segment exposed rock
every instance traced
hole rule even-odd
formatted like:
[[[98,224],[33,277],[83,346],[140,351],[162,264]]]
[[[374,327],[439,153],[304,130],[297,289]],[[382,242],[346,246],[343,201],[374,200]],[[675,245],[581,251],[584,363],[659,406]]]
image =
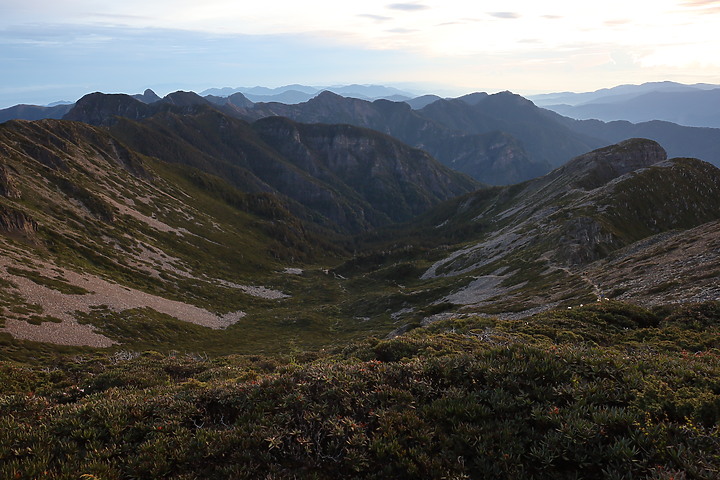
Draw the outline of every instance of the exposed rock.
[[[667,160],[667,155],[664,149],[655,141],[644,139],[629,139],[618,144],[606,147],[575,158],[560,169],[560,174],[576,177],[572,183],[579,188],[590,190],[606,184],[610,181],[623,175],[652,165]]]
[[[561,235],[555,257],[560,263],[572,265],[585,264],[606,256],[608,252],[618,247],[622,243],[599,224],[597,220],[587,217],[579,217],[571,220],[566,223]]]
[[[28,215],[20,211],[4,206],[0,204],[0,232],[17,235],[24,237],[32,237],[36,234],[38,227],[38,223]]]
[[[0,195],[10,199],[21,199],[21,194],[15,185],[15,183],[8,170],[8,167],[0,163]]]

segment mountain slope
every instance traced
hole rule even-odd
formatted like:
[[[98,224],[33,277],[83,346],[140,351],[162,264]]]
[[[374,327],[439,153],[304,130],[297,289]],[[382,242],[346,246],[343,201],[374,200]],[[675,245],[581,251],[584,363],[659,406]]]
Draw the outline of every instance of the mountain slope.
[[[544,173],[547,166],[532,161],[520,142],[510,135],[498,135],[499,128],[492,128],[482,132],[469,132],[455,129],[427,117],[420,111],[413,110],[407,103],[384,100],[368,101],[343,97],[329,92],[324,92],[308,102],[292,105],[274,103],[254,105],[246,114],[252,117],[283,116],[305,123],[320,123],[349,124],[372,129],[392,136],[408,144],[425,150],[445,165],[472,176],[482,182],[493,184],[504,184],[516,182]]]
[[[243,191],[276,193],[284,197],[295,214],[334,230],[358,232],[399,220],[405,220],[439,202],[472,190],[478,186],[476,182],[439,164],[426,154],[372,131],[352,127],[318,126],[313,128],[316,146],[315,156],[335,158],[331,166],[325,158],[325,174],[345,168],[344,161],[366,165],[397,165],[393,170],[370,170],[360,180],[375,187],[374,194],[367,188],[360,192],[347,183],[353,179],[347,176],[342,180],[334,173],[321,178],[312,164],[297,162],[296,148],[301,147],[293,136],[271,135],[268,128],[254,127],[249,123],[226,115],[208,105],[187,105],[180,108],[166,104],[159,106],[157,111],[142,110],[138,116],[135,109],[143,108],[127,100],[132,118],[117,117],[104,107],[105,99],[100,99],[98,108],[79,102],[79,110],[71,112],[70,118],[83,118],[87,109],[89,121],[112,124],[109,129],[121,140],[142,153],[168,161],[186,164],[221,177]],[[286,124],[292,129],[303,129],[297,124]],[[354,148],[353,156],[345,155],[349,148]],[[328,143],[320,149],[319,140]],[[382,195],[385,199],[380,203],[375,203]],[[390,201],[388,196],[396,194],[394,200]],[[264,138],[258,132],[265,132]]]
[[[602,145],[602,141],[589,135],[585,136],[579,135],[558,122],[548,122],[541,111],[531,102],[518,95],[506,91],[497,94],[468,96],[453,100],[440,100],[425,107],[419,111],[425,117],[454,130],[470,133],[486,133],[497,130],[509,133],[520,141],[528,153],[529,158],[536,163],[557,167],[575,156]]]
[[[200,335],[204,329],[228,329],[253,309],[253,297],[280,300],[288,295],[253,283],[263,279],[271,281],[280,265],[326,253],[322,239],[307,234],[300,223],[269,195],[245,195],[202,173],[165,164],[135,153],[102,129],[75,122],[46,120],[38,122],[10,121],[0,127],[0,250],[2,325],[14,338],[71,345],[107,346],[123,341],[148,341],[142,335],[167,335],[175,329],[178,335]],[[20,348],[23,344],[11,339],[9,345]]]
[[[578,157],[547,175],[518,185],[483,189],[442,205],[421,218],[405,232],[396,228],[387,239],[396,242],[424,241],[431,251],[410,261],[429,289],[437,287],[434,303],[440,311],[507,313],[592,301],[620,294],[621,283],[632,278],[635,283],[634,291],[643,291],[643,302],[661,303],[666,294],[659,291],[649,296],[655,281],[633,273],[633,261],[624,266],[628,276],[624,281],[612,276],[612,264],[602,263],[612,253],[624,248],[647,252],[644,240],[666,232],[699,228],[704,239],[694,240],[697,245],[717,235],[717,221],[720,217],[720,169],[696,159],[667,159],[664,151],[657,143],[647,140],[633,139]],[[688,277],[678,279],[673,287],[676,298],[701,298]],[[418,312],[409,312],[400,318],[417,319]],[[708,259],[707,269],[717,268],[717,261]],[[705,296],[713,296],[706,281]],[[638,253],[634,261],[640,262],[643,255]]]
[[[387,316],[365,317],[352,310],[371,291],[386,291],[383,283],[358,290],[327,270],[344,255],[343,246],[350,243],[318,210],[340,208],[364,231],[370,222],[386,223],[412,215],[440,201],[445,196],[468,191],[475,183],[440,166],[424,153],[378,133],[347,126],[307,126],[283,119],[267,119],[254,126],[204,106],[195,106],[196,114],[175,105],[140,122],[116,117],[110,130],[72,121],[7,122],[0,127],[0,333],[2,357],[19,359],[87,348],[183,349],[213,353],[279,351],[298,344],[304,348],[393,329]],[[309,195],[308,205],[299,204],[258,179],[256,192],[241,192],[226,180],[197,168],[232,166],[229,155],[237,155],[238,171],[247,171],[242,162],[277,182],[303,180],[296,195]],[[311,196],[317,192],[332,196],[330,206],[323,203],[314,210]],[[142,153],[120,139],[122,133],[157,155]],[[289,211],[296,209],[308,217],[302,220]],[[286,159],[280,151],[298,151]],[[263,138],[273,141],[279,150],[269,146]]]

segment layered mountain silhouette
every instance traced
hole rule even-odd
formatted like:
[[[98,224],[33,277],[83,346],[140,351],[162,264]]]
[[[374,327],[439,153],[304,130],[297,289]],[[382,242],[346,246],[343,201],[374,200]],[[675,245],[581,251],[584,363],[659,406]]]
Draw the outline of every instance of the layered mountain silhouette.
[[[472,95],[415,106],[385,100],[370,102],[322,94],[303,105],[253,103],[240,93],[225,97],[176,92],[161,99],[146,91],[141,96],[92,94],[80,99],[64,119],[12,120],[0,124],[0,392],[3,428],[0,438],[0,477],[92,478],[294,478],[299,475],[321,478],[468,478],[480,472],[494,478],[626,478],[712,478],[717,469],[717,394],[720,298],[720,169],[701,159],[670,156],[659,142],[636,137],[560,159],[594,140],[646,128],[672,140],[674,132],[688,133],[700,147],[706,132],[661,122],[641,124],[571,120],[509,93]],[[449,163],[510,178],[526,175],[525,165],[545,165],[549,172],[511,185],[487,186],[438,162],[428,152],[388,135],[388,130],[448,155]]]
[[[719,128],[720,118],[717,107],[720,103],[720,86],[706,84],[686,85],[673,82],[652,82],[639,85],[627,85],[580,94],[564,93],[537,95],[529,97],[537,104],[568,117],[581,120],[594,119],[605,121],[623,120],[638,123],[656,120],[665,121],[687,126]]]
[[[214,103],[191,92],[178,92],[147,104],[128,95],[91,94],[78,101],[65,120],[11,121],[0,126],[0,238],[3,303],[13,306],[3,323],[15,342],[27,340],[97,346],[137,342],[136,322],[156,333],[159,344],[188,335],[204,347],[223,352],[239,343],[257,349],[271,340],[320,342],[432,321],[433,315],[477,312],[516,316],[554,307],[613,298],[655,305],[670,297],[677,302],[711,299],[720,294],[712,278],[720,267],[720,257],[706,253],[685,260],[680,253],[710,248],[720,220],[720,171],[709,163],[689,158],[669,158],[662,146],[649,139],[632,139],[579,155],[543,176],[508,186],[488,187],[435,161],[430,155],[375,129],[321,121],[332,113],[380,129],[394,119],[412,136],[418,128],[476,141],[479,150],[485,140],[523,151],[515,135],[536,138],[537,149],[552,148],[523,119],[545,117],[546,133],[556,128],[552,114],[513,94],[477,95],[429,104],[422,116],[405,104],[386,101],[366,102],[323,93],[307,105],[253,104],[251,108]],[[567,153],[581,145],[568,124],[558,130],[569,137],[559,146]],[[516,133],[478,133],[491,118]],[[662,256],[667,263],[647,264],[649,254]],[[252,121],[237,118],[242,111],[263,117]]]
[[[517,95],[507,92],[497,94],[473,93],[453,100],[431,95],[409,99],[394,97],[391,90],[385,90],[386,97],[401,101],[380,100],[370,101],[299,85],[276,89],[254,88],[241,90],[258,101],[254,101],[235,89],[214,89],[204,97],[188,92],[175,92],[162,99],[150,90],[132,97],[147,105],[123,104],[127,99],[122,100],[114,113],[127,118],[145,118],[167,108],[167,104],[188,108],[198,105],[211,105],[224,113],[251,122],[267,116],[282,116],[304,123],[348,124],[373,129],[392,136],[412,146],[425,150],[442,163],[487,184],[511,184],[541,175],[586,151],[634,137],[644,137],[658,141],[673,156],[688,156],[701,158],[720,165],[720,154],[715,147],[719,137],[717,129],[685,127],[670,122],[654,121],[636,123],[622,122],[578,122],[543,109]],[[653,96],[700,96],[713,94],[712,85],[689,86],[668,82],[623,86],[584,94],[555,94],[531,97],[544,105],[554,100],[578,103],[591,101],[615,105],[625,102],[645,102],[644,98],[650,98],[650,103],[660,106],[664,103]],[[0,112],[0,118],[39,119],[64,115],[72,106],[62,105],[55,107],[17,106]],[[112,122],[112,98],[105,98],[109,104],[103,109],[107,122]],[[701,101],[709,119],[714,115],[711,101]],[[276,95],[294,95],[293,91],[304,96],[278,102]],[[350,95],[351,87],[334,89],[345,95]],[[673,108],[675,112],[682,110],[688,116],[694,110]],[[85,111],[80,118],[94,122]],[[647,114],[638,112],[640,120]]]
[[[267,116],[282,116],[308,123],[348,123],[381,131],[428,152],[444,164],[488,184],[510,184],[538,176],[586,151],[631,138],[644,137],[660,142],[671,156],[688,156],[701,158],[720,165],[720,154],[714,147],[720,135],[720,129],[685,127],[667,122],[646,122],[638,124],[627,122],[593,122],[585,124],[538,107],[521,96],[506,92],[490,95],[478,93],[450,100],[440,99],[414,110],[404,103],[379,100],[372,102],[341,97],[325,91],[308,102],[292,105],[276,103],[261,103],[235,108],[235,114],[250,119]]]
[[[358,85],[360,84],[329,86],[311,86],[294,84],[273,88],[262,87],[214,88],[199,93],[203,96],[211,95],[221,97],[227,97],[240,92],[253,102],[277,102],[293,104],[307,101],[324,91],[332,92],[346,97],[357,98],[366,100],[387,99],[395,101],[402,101],[412,99],[414,95],[406,91],[381,85]]]
[[[710,90],[703,90],[684,92],[652,92],[626,100],[616,100],[599,103],[588,103],[576,106],[560,105],[554,105],[545,107],[565,116],[577,119],[596,119],[604,121],[624,120],[636,123],[658,120],[686,126],[720,128],[720,114],[717,109],[720,104],[720,88]]]
[[[72,108],[73,104],[62,104],[50,107],[33,105],[18,105],[0,110],[0,122],[16,119],[35,120],[39,120],[49,118],[56,119],[60,119]]]
[[[92,94],[80,100],[65,119],[107,126],[116,137],[139,152],[170,162],[186,164],[218,176],[244,191],[275,193],[288,200],[288,207],[304,218],[312,218],[332,228],[357,232],[391,222],[405,220],[424,211],[435,204],[476,188],[478,183],[439,164],[424,152],[407,146],[392,138],[370,130],[349,126],[317,125],[313,126],[301,125],[286,119],[267,119],[251,124],[217,110],[204,98],[189,92],[176,92],[153,104],[144,104],[128,96]]]
[[[282,116],[306,123],[344,123],[373,129],[390,135],[408,144],[425,150],[447,166],[468,174],[485,183],[498,184],[517,182],[543,173],[548,168],[542,157],[533,160],[519,141],[510,135],[502,133],[502,128],[457,128],[444,122],[437,110],[429,110],[441,100],[419,110],[413,110],[407,103],[384,100],[368,101],[343,97],[329,92],[324,92],[308,102],[292,105],[274,103],[256,104],[244,114],[249,118],[272,116]],[[449,107],[461,111],[470,107],[464,102],[458,101]],[[585,150],[579,148],[577,153]]]
[[[565,92],[531,95],[527,97],[539,106],[544,107],[563,104],[573,106],[579,106],[585,104],[592,104],[609,103],[625,101],[642,96],[649,93],[673,93],[694,92],[717,89],[720,85],[706,84],[702,83],[690,85],[669,81],[662,81],[658,82],[647,82],[639,85],[631,84],[626,84],[609,88],[605,88],[590,92],[577,93],[571,92]]]

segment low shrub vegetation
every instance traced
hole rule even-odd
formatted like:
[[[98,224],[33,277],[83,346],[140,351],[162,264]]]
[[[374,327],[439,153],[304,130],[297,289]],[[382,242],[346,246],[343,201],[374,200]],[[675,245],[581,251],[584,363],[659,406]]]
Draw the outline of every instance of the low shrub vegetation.
[[[289,355],[208,357],[194,354],[118,351],[112,354],[65,356],[46,366],[0,363],[0,479],[58,479],[389,478],[623,479],[719,479],[720,472],[720,305],[716,302],[651,311],[611,301],[580,308],[553,311],[516,321],[471,317],[441,321],[392,339],[369,339],[328,350]]]

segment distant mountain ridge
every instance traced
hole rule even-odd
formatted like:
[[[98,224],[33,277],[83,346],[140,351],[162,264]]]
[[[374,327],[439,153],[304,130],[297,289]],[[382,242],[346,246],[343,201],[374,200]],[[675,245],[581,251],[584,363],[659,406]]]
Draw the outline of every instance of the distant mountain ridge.
[[[430,95],[399,101],[383,99],[372,101],[338,95],[331,92],[310,93],[315,87],[289,85],[275,89],[259,87],[247,88],[247,95],[260,95],[265,101],[276,95],[298,95],[309,100],[298,103],[254,102],[243,93],[232,93],[233,89],[221,89],[215,92],[230,96],[207,95],[203,97],[191,92],[173,92],[161,100],[151,89],[133,97],[144,105],[116,105],[118,115],[138,119],[149,117],[173,104],[191,110],[196,105],[210,105],[226,114],[251,121],[267,116],[284,116],[306,123],[345,123],[376,130],[392,136],[408,144],[425,150],[447,166],[488,184],[512,184],[547,173],[551,169],[586,151],[634,137],[644,137],[658,141],[674,156],[699,157],[720,166],[720,152],[716,147],[719,130],[686,127],[666,122],[579,122],[536,107],[533,103],[509,92],[489,95],[480,91],[451,100]],[[649,89],[682,90],[690,93],[669,93],[661,95],[708,95],[714,92],[709,85],[689,86],[667,82],[638,86],[622,86],[595,92],[615,98],[619,95],[635,95],[634,102],[656,94],[641,93]],[[55,107],[28,107],[8,109],[0,113],[13,118],[41,118],[61,115],[73,106],[62,105]],[[718,115],[711,103],[707,103],[708,118]],[[104,115],[105,121],[112,122],[112,115]],[[384,93],[394,93],[389,88]],[[613,107],[609,102],[604,107]]]
[[[720,85],[701,84],[687,85],[671,82],[656,82],[639,85],[627,85],[585,93],[565,93],[538,95],[528,97],[539,105],[565,116],[580,120],[595,119],[607,122],[621,120],[637,123],[657,120],[670,122],[685,126],[720,128]]]
[[[236,87],[212,88],[200,92],[201,97],[209,95],[224,97],[240,92],[253,102],[279,102],[293,104],[307,101],[324,91],[332,92],[346,97],[363,99],[367,100],[388,99],[399,101],[416,97],[413,93],[395,88],[379,85],[364,85],[310,86],[295,84],[273,88],[261,87]]]
[[[609,88],[605,88],[590,92],[577,93],[571,92],[565,92],[530,95],[526,97],[541,107],[551,105],[563,104],[575,106],[592,103],[607,103],[628,100],[651,92],[694,92],[719,88],[720,85],[702,83],[691,85],[668,81],[648,82],[638,85],[630,84],[621,85]]]
[[[623,120],[637,123],[657,120],[670,122],[685,126],[720,128],[720,88],[709,90],[688,91],[676,92],[651,92],[625,100],[606,101],[594,103],[586,103],[578,106],[552,105],[545,107],[565,116],[581,120],[590,119],[596,119],[608,122],[610,121]]]
[[[0,110],[0,123],[15,119],[34,120],[39,120],[48,118],[55,119],[60,119],[72,108],[73,104],[59,104],[61,105],[49,106],[25,105],[18,105]]]
[[[284,116],[305,123],[346,123],[373,129],[391,135],[410,145],[426,150],[445,165],[468,174],[485,183],[496,184],[514,183],[542,174],[549,169],[551,154],[540,155],[527,149],[526,139],[505,133],[511,121],[503,121],[508,113],[501,108],[488,108],[497,97],[484,94],[486,105],[468,104],[464,99],[448,100],[438,100],[420,109],[413,109],[407,103],[384,100],[369,101],[344,97],[330,92],[324,92],[309,101],[294,106],[276,103],[258,103],[244,113],[250,118],[273,116]],[[586,151],[603,143],[598,140],[586,142],[576,142],[567,157]],[[509,104],[519,96],[498,101]],[[552,159],[561,162],[564,154],[560,153]],[[569,133],[564,126],[558,126],[557,131]],[[466,120],[462,125],[455,120],[458,116]],[[553,128],[550,124],[545,123],[540,129]],[[573,141],[582,135],[572,134]],[[536,135],[528,130],[530,136]]]

